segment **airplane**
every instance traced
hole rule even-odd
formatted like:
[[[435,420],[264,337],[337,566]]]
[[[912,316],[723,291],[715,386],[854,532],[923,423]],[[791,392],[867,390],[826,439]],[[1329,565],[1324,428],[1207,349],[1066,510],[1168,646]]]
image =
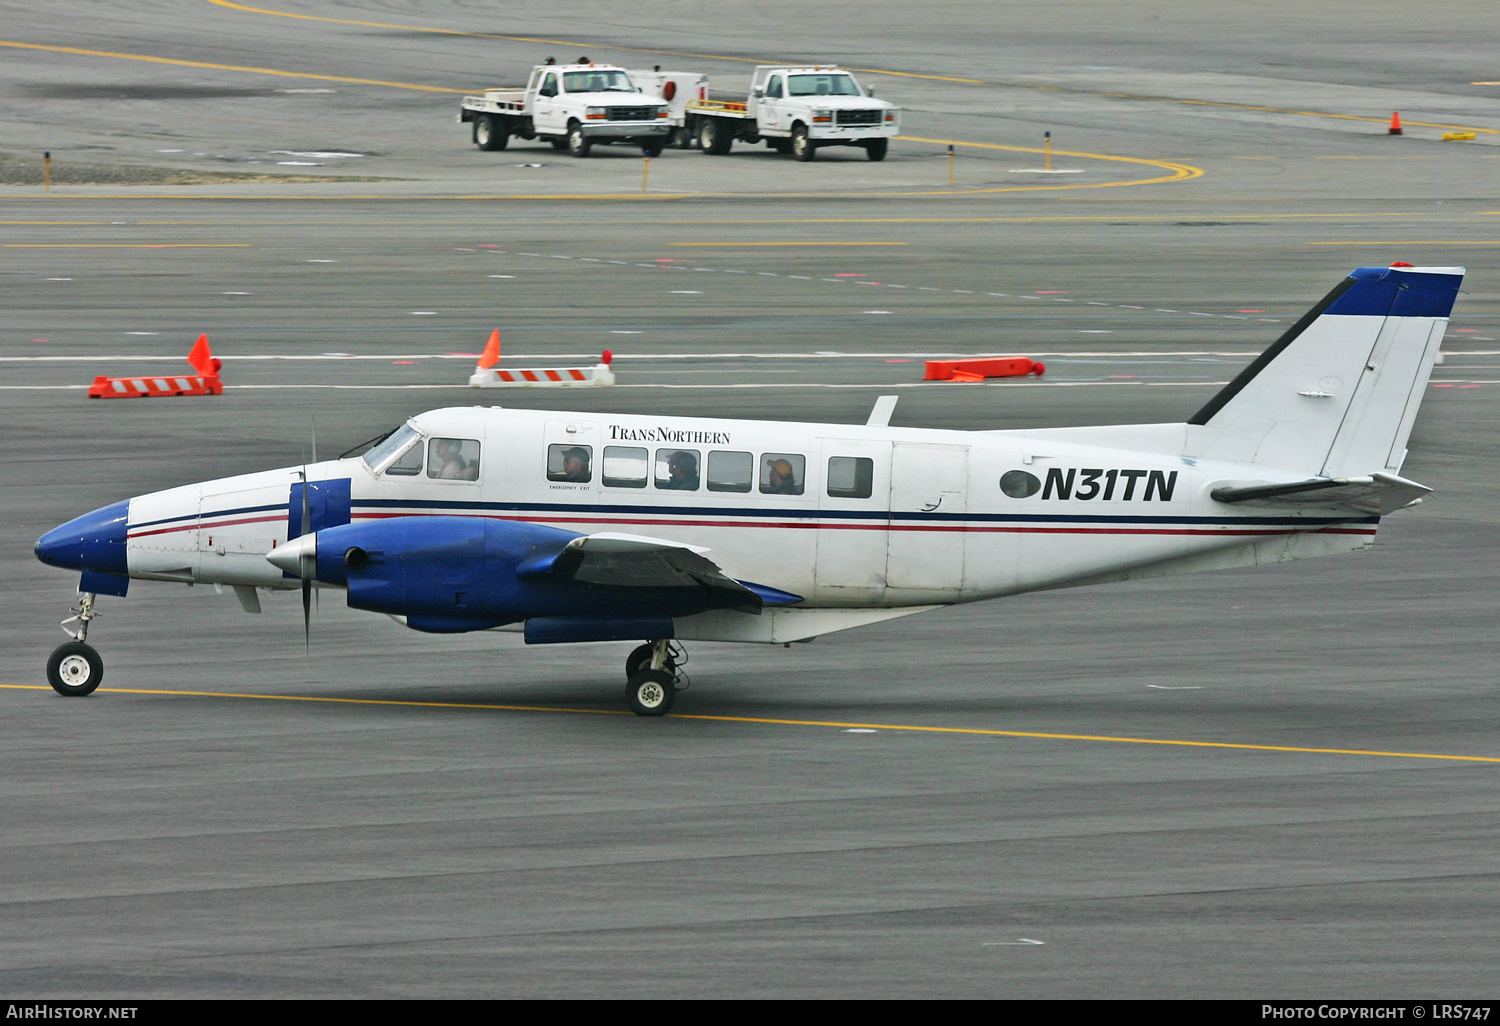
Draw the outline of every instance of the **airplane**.
[[[131,580],[229,585],[248,612],[260,612],[259,590],[301,589],[306,633],[312,587],[344,590],[348,607],[383,614],[423,632],[517,631],[528,644],[641,641],[626,660],[627,702],[637,715],[663,716],[675,702],[685,641],[789,644],[936,608],[1041,590],[1279,562],[1369,548],[1383,516],[1421,501],[1432,489],[1400,476],[1408,439],[1465,269],[1397,264],[1356,269],[1191,417],[1180,423],[974,431],[891,427],[895,396],[880,396],[864,426],[471,407],[427,411],[333,460],[190,484],[122,500],[69,521],[39,538],[34,553],[45,564],[81,571],[78,600],[47,666],[48,681],[61,695],[86,696],[100,684],[104,665],[86,637],[100,595],[125,596]]]

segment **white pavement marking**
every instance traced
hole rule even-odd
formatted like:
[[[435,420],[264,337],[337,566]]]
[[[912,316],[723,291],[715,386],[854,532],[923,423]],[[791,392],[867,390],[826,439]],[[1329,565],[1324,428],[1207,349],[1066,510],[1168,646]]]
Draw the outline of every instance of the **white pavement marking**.
[[[962,357],[985,358],[1016,356],[1016,350],[983,352],[931,351],[883,352],[879,351],[825,351],[772,353],[756,352],[647,353],[615,354],[615,361],[728,360],[942,358]],[[344,360],[473,360],[475,356],[464,353],[395,353],[355,354],[322,352],[315,354],[237,354],[220,357],[225,361],[314,361],[336,358]],[[1032,355],[1058,359],[1072,358],[1253,357],[1259,355],[1259,350],[1231,351],[1048,351],[1028,350]],[[0,356],[0,362],[141,362],[182,361],[183,357],[179,355],[112,354],[108,355],[46,355]],[[595,358],[596,352],[564,353],[507,354],[509,360],[559,360]],[[1500,350],[1452,352],[1448,356],[1471,356],[1500,355]],[[640,331],[616,330],[615,334],[640,334]]]

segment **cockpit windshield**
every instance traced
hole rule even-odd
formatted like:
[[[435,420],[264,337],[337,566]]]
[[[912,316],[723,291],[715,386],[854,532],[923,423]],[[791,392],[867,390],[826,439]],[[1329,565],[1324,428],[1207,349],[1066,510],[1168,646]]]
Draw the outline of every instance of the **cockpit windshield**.
[[[788,91],[791,96],[859,96],[863,95],[855,81],[849,75],[820,73],[821,74],[793,74],[788,77]]]
[[[402,425],[382,442],[363,455],[363,460],[373,473],[380,473],[391,460],[418,437],[418,432],[408,425]],[[418,448],[418,469],[420,469],[420,448]]]
[[[612,70],[564,72],[563,79],[565,92],[573,93],[596,92],[621,92],[632,93],[637,91],[624,71]]]

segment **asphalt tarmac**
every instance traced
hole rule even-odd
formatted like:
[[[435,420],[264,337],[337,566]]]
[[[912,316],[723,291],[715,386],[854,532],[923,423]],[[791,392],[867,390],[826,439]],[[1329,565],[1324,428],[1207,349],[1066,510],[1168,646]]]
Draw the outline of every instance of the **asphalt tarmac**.
[[[1500,755],[1494,650],[1500,522],[1500,85],[1500,28],[1481,5],[1457,5],[1431,30],[1404,4],[1142,4],[1128,26],[1106,2],[1052,3],[1047,18],[986,4],[860,4],[654,5],[277,4],[274,9],[212,2],[0,5],[0,173],[51,152],[61,185],[0,185],[0,432],[6,515],[0,552],[0,997],[1005,997],[1468,998],[1491,996],[1500,955]],[[515,635],[422,636],[322,594],[306,649],[296,594],[271,597],[258,618],[209,588],[138,582],[93,625],[106,684],[87,700],[55,696],[42,674],[76,583],[32,558],[33,539],[73,515],[145,491],[336,453],[426,408],[480,404],[861,422],[878,394],[899,394],[895,424],[974,429],[1183,420],[1353,267],[1399,260],[1470,268],[1402,473],[1437,489],[1423,506],[1387,518],[1372,552],[1265,568],[1047,593],[922,615],[786,648],[696,644],[673,717],[645,721],[623,711],[623,644],[526,648]],[[577,51],[628,66],[682,65],[735,84],[756,60],[840,61],[907,111],[888,161],[833,150],[804,165],[744,146],[723,158],[672,150],[650,164],[620,149],[577,162],[534,144],[483,154],[453,120],[459,95]],[[590,362],[611,348],[620,382],[614,389],[478,392],[461,387],[494,327],[510,363]],[[226,363],[221,398],[91,402],[92,376],[175,369],[200,331]],[[1043,378],[971,386],[921,382],[924,357],[1010,352],[1046,361]],[[1058,147],[1045,175],[1042,132]]]

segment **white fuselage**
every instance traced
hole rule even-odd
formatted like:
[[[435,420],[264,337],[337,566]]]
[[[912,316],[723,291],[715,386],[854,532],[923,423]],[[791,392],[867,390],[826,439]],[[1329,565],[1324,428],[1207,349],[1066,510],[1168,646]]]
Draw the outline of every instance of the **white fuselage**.
[[[866,426],[472,408],[440,409],[411,419],[421,447],[445,438],[478,445],[477,480],[434,477],[436,464],[417,462],[415,474],[374,473],[361,456],[305,467],[311,482],[349,480],[349,521],[442,514],[529,521],[583,533],[624,532],[702,546],[727,575],[804,596],[802,607],[880,608],[948,604],[1079,583],[1243,565],[1368,546],[1378,519],[1229,506],[1208,497],[1216,482],[1283,477],[1265,468],[1058,440],[1040,432],[970,432]],[[305,469],[294,467],[210,481],[136,497],[130,503],[127,555],[131,577],[277,588],[298,585],[264,557],[301,531],[301,510],[291,496]],[[587,453],[587,479],[562,480],[558,454],[572,448]],[[695,468],[697,480],[674,479],[667,468],[674,455]],[[795,480],[771,482],[769,468],[780,460],[795,466]],[[340,510],[312,510],[312,525],[340,523]]]

